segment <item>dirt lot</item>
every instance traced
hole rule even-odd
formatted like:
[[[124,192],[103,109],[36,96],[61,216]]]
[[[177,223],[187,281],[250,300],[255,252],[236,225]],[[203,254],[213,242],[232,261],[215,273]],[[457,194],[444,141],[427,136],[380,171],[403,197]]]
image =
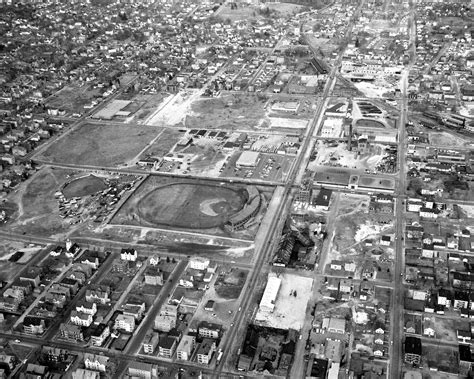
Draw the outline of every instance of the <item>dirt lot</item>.
[[[383,157],[387,155],[384,150],[384,146],[378,144],[371,146],[370,150],[365,155],[357,155],[357,152],[347,150],[347,146],[346,142],[337,144],[337,146],[333,146],[323,141],[319,140],[315,147],[317,154],[316,159],[312,162],[309,163],[309,169],[314,168],[320,165],[336,167],[344,167],[374,171],[379,163],[382,161]]]
[[[190,128],[235,130],[233,129],[245,130],[257,130],[256,126],[260,124],[265,115],[264,107],[267,101],[265,97],[258,96],[254,94],[227,94],[217,98],[202,99],[194,102],[191,107],[193,113],[187,116],[185,125]]]
[[[59,139],[37,158],[55,162],[70,164],[107,166],[109,167],[122,165],[136,156],[162,129],[158,127],[141,125],[132,126],[128,124],[105,124],[83,123],[64,138]]]
[[[471,143],[453,134],[445,132],[429,132],[429,141],[432,146],[436,146],[454,148],[462,147],[466,146]]]
[[[0,280],[9,281],[17,274],[22,267],[22,263],[23,264],[27,263],[32,257],[34,255],[40,251],[44,247],[37,245],[29,244],[21,242],[13,241],[3,240],[0,246]],[[13,262],[7,261],[11,256],[17,252],[17,251],[21,251],[25,253],[17,262]]]

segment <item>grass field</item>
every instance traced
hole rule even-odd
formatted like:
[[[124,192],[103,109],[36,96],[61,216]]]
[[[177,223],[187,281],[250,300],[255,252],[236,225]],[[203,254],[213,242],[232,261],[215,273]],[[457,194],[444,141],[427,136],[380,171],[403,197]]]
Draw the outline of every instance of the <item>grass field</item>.
[[[87,196],[98,192],[103,190],[107,188],[106,182],[100,178],[96,176],[92,175],[87,176],[76,179],[69,183],[64,187],[62,191],[66,198],[79,197]]]
[[[227,220],[229,216],[240,210],[243,206],[245,200],[238,192],[221,186],[190,184],[173,184],[161,187],[152,191],[147,194],[139,201],[137,209],[138,214],[144,221],[153,225],[164,225],[202,229],[217,227],[221,225]]]
[[[205,99],[197,101],[192,104],[192,114],[187,116],[185,125],[190,128],[211,129],[225,129],[229,130],[238,129],[256,130],[255,126],[259,124],[265,115],[264,106],[267,100],[264,98],[260,98],[256,95],[252,94],[232,94],[217,98]]]
[[[151,140],[161,131],[161,128],[153,126],[122,124],[106,124],[84,123],[74,130],[65,138],[59,139],[37,158],[59,163],[86,165],[97,165],[109,167],[120,165],[125,163],[135,157],[146,145]]]
[[[159,138],[144,152],[144,156],[158,157],[162,157],[168,153],[175,145],[184,134],[185,133],[178,130],[169,128],[165,128]]]

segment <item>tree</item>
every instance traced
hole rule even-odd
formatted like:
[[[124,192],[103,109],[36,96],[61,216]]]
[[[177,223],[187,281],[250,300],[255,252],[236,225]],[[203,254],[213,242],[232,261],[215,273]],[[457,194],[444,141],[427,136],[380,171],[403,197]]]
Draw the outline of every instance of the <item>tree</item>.
[[[296,297],[297,297],[297,293],[296,289],[293,293],[293,296]]]
[[[169,263],[170,263],[170,258],[168,255],[166,258],[166,262]]]

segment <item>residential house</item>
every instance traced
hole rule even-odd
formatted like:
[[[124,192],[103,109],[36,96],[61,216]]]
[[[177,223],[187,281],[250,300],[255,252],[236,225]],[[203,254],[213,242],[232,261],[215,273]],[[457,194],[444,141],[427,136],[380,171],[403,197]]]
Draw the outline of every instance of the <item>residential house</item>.
[[[158,255],[155,255],[151,257],[150,256],[149,263],[151,266],[155,266],[159,264],[161,259]]]
[[[167,332],[176,326],[176,323],[178,311],[178,306],[171,304],[164,304],[161,309],[159,314],[155,317],[154,328],[160,331]]]
[[[154,332],[151,333],[145,336],[145,338],[143,342],[143,349],[145,354],[153,354],[158,344],[159,340],[159,334]]]
[[[76,305],[76,310],[77,312],[81,312],[87,314],[89,314],[93,316],[96,314],[97,310],[97,308],[96,303],[92,302],[89,302],[85,300],[80,300]]]
[[[150,285],[158,286],[162,286],[163,284],[163,273],[159,268],[152,266],[147,268],[144,274],[145,278],[145,284]]]
[[[208,258],[200,257],[192,257],[190,260],[189,265],[191,269],[200,270],[206,270],[210,263],[210,261]]]
[[[99,303],[102,304],[106,304],[110,302],[109,293],[110,295],[110,287],[106,286],[99,286],[97,285],[87,289],[86,294],[86,301],[91,302]]]
[[[135,318],[132,316],[123,314],[119,314],[115,320],[115,328],[118,329],[131,333],[135,330]]]
[[[208,338],[204,338],[197,350],[197,363],[205,365],[209,365],[210,362],[213,354],[216,349],[216,344],[214,340]]]
[[[425,318],[423,322],[423,335],[429,337],[435,337],[436,331],[435,333],[435,329],[434,322],[429,318]]]
[[[69,340],[79,341],[83,341],[84,339],[83,334],[81,329],[82,328],[77,325],[62,323],[60,325],[60,334],[62,338]]]
[[[198,326],[198,334],[202,337],[208,338],[217,339],[220,337],[222,330],[222,326],[218,324],[212,323],[206,321],[202,321]]]
[[[108,325],[104,324],[99,324],[96,326],[94,326],[90,332],[90,341],[93,346],[97,346],[100,347],[104,344],[105,340],[109,337],[110,333],[110,328]]]
[[[469,344],[471,340],[471,330],[469,329],[457,329],[457,338],[459,343]]]
[[[158,343],[158,355],[165,358],[170,358],[173,356],[176,349],[177,343],[177,339],[173,337],[167,336],[161,337]]]
[[[123,248],[121,251],[121,260],[134,262],[136,261],[138,257],[138,253],[137,250],[130,248]]]
[[[24,318],[23,325],[23,329],[25,334],[32,335],[42,335],[45,331],[46,327],[45,322],[43,319],[34,317],[27,316]]]
[[[105,373],[107,369],[108,365],[109,357],[102,355],[88,353],[84,353],[84,364],[86,369],[88,369]]]
[[[195,346],[196,340],[194,336],[186,335],[181,339],[181,340],[177,348],[177,359],[180,360],[189,361],[190,359]]]
[[[76,310],[71,311],[70,320],[72,324],[85,327],[89,327],[93,322],[93,317],[91,314],[80,312]]]
[[[40,283],[40,277],[41,269],[37,268],[30,268],[26,273],[22,273],[19,278],[20,281],[24,282],[28,282],[32,284],[34,288],[38,287]]]
[[[132,316],[137,320],[141,320],[145,312],[145,302],[139,303],[141,302],[135,302],[131,300],[122,306],[122,311],[124,315],[128,315]]]

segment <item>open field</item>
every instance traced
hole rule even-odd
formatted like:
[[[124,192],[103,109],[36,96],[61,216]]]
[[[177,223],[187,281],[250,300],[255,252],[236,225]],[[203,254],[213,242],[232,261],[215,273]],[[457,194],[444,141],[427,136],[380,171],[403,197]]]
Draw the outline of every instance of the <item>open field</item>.
[[[22,264],[26,263],[36,254],[44,247],[42,246],[20,242],[15,241],[3,240],[0,246],[0,281],[11,281],[18,272],[22,268]],[[25,253],[18,261],[14,262],[8,260],[18,251]]]
[[[49,108],[55,108],[66,111],[68,115],[78,111],[84,111],[84,105],[90,104],[93,99],[100,96],[101,90],[100,88],[92,88],[88,85],[81,86],[73,85],[68,85],[63,88],[53,95],[48,98],[46,103]]]
[[[280,275],[281,285],[275,303],[275,308],[272,313],[264,312],[259,310],[255,318],[256,324],[281,329],[290,329],[299,330],[302,328],[306,314],[306,310],[307,304],[310,299],[313,279],[285,273]]]
[[[172,184],[161,187],[151,191],[142,198],[137,205],[138,218],[152,225],[164,225],[189,228],[204,229],[220,226],[233,214],[239,211],[243,206],[245,201],[243,196],[239,192],[232,189],[221,186],[209,185],[197,185],[189,183]]]
[[[161,131],[161,128],[154,126],[121,124],[109,124],[83,123],[64,138],[60,138],[55,142],[44,152],[36,158],[54,162],[83,165],[97,165],[109,167],[116,166],[124,164],[136,156],[146,145],[150,141]]]
[[[267,101],[265,97],[252,94],[225,94],[218,98],[201,99],[193,103],[191,107],[192,113],[187,116],[185,125],[190,128],[218,129],[231,130],[237,129],[250,130],[255,130],[264,118],[265,114],[264,107]]]
[[[66,198],[81,197],[93,194],[102,191],[107,188],[107,186],[103,179],[93,175],[87,175],[76,179],[67,184],[62,190],[63,193]]]
[[[144,152],[143,156],[156,157],[162,157],[171,151],[171,150],[176,144],[179,140],[184,134],[184,132],[179,131],[175,129],[165,128],[161,134],[155,142]]]

